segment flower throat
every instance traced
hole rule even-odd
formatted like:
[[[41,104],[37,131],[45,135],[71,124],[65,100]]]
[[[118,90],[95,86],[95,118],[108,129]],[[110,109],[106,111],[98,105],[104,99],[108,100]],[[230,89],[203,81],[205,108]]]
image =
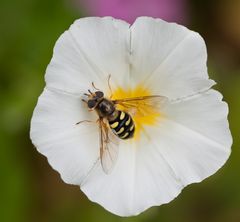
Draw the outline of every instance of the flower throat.
[[[144,127],[145,126],[153,126],[157,124],[160,117],[162,116],[159,110],[154,105],[154,104],[150,106],[146,104],[144,100],[140,100],[136,102],[135,101],[134,107],[129,106],[123,106],[119,104],[117,106],[118,109],[126,112],[130,114],[132,117],[135,124],[135,134],[133,139],[139,139],[141,133],[144,132],[145,134]],[[145,88],[141,85],[137,85],[135,88],[131,89],[130,88],[126,89],[121,87],[117,87],[112,93],[112,100],[126,99],[129,98],[147,96],[152,96],[152,95],[151,91]]]

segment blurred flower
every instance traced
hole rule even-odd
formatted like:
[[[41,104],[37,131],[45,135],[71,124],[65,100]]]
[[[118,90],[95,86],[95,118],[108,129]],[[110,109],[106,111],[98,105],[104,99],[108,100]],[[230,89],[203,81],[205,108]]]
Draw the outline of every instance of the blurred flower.
[[[207,56],[205,44],[200,35],[180,25],[167,23],[162,20],[144,17],[138,18],[132,26],[122,21],[109,18],[93,18],[78,19],[59,39],[54,49],[53,57],[46,71],[46,86],[40,98],[34,112],[31,124],[31,138],[40,153],[44,154],[53,168],[57,170],[66,183],[80,185],[81,189],[91,200],[100,204],[108,210],[118,215],[124,216],[135,215],[152,206],[169,202],[178,195],[185,186],[195,182],[199,182],[216,172],[226,161],[230,153],[232,140],[227,121],[228,108],[220,93],[210,88],[215,83],[208,78],[206,63]],[[98,142],[101,137],[97,123],[98,115],[89,111],[81,98],[88,89],[92,82],[108,96],[110,95],[106,79],[110,73],[112,77],[112,85],[113,99],[121,99],[138,96],[160,95],[160,104],[138,104],[132,117],[136,128],[136,133],[132,139],[123,140],[112,134],[117,143],[113,144],[106,135],[107,131],[112,132],[107,122],[104,128],[104,147]],[[90,120],[95,122],[76,125],[80,120]],[[116,164],[109,173],[107,163],[113,167],[112,160]],[[127,112],[129,107],[129,103],[121,109]],[[118,157],[112,146],[119,151]]]
[[[133,23],[137,17],[142,16],[149,16],[157,18],[161,18],[167,21],[172,22],[177,22],[185,24],[187,19],[187,7],[186,0],[80,0],[81,6],[85,6],[88,11],[88,14],[92,16],[112,16],[116,18],[122,19],[129,22],[129,23]]]

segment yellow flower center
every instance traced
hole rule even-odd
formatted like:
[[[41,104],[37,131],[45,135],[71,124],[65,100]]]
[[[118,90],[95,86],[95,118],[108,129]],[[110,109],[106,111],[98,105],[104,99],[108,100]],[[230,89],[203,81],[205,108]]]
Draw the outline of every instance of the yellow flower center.
[[[130,114],[132,117],[135,124],[135,130],[134,139],[139,139],[139,137],[142,132],[146,133],[144,130],[144,126],[151,126],[156,125],[156,124],[161,116],[162,116],[159,110],[154,104],[150,105],[148,104],[152,101],[142,100],[137,100],[139,101],[127,103],[127,106],[120,105],[117,105],[117,109],[124,111]],[[113,91],[111,100],[117,100],[136,97],[149,96],[153,95],[150,90],[143,87],[143,85],[138,85],[133,89],[129,89],[131,88],[126,89],[119,87]]]

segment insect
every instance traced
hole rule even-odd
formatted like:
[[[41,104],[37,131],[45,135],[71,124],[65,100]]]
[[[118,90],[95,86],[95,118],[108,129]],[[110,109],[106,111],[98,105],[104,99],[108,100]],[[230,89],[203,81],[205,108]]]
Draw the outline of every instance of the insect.
[[[103,170],[106,174],[109,174],[117,160],[120,140],[125,140],[133,138],[135,130],[135,125],[132,116],[136,111],[143,112],[142,115],[148,115],[139,109],[142,107],[146,107],[156,109],[159,104],[163,104],[166,100],[166,97],[155,95],[120,99],[116,100],[109,99],[104,96],[104,93],[96,88],[92,82],[93,87],[98,91],[92,92],[89,89],[88,92],[83,95],[87,96],[87,100],[83,99],[81,100],[86,103],[89,111],[95,110],[99,117],[97,121],[99,125],[100,145],[100,157],[101,163]],[[127,111],[119,110],[116,106],[121,105]],[[83,121],[76,123],[78,124],[85,121]]]

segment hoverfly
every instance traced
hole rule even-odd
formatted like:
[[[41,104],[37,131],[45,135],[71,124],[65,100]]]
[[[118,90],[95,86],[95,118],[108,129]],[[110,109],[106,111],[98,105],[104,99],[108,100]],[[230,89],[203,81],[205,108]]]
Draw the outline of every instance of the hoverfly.
[[[83,99],[81,100],[86,103],[89,111],[95,110],[99,117],[97,121],[99,125],[100,143],[100,158],[103,171],[107,174],[111,171],[117,159],[120,140],[125,140],[133,138],[135,130],[135,125],[132,116],[137,112],[142,112],[141,108],[143,108],[146,106],[155,110],[166,101],[166,97],[161,96],[157,95],[136,97],[114,100],[104,97],[104,93],[95,87],[93,82],[92,85],[95,89],[95,92],[87,91],[90,92],[83,95],[87,96],[87,100]],[[119,110],[116,105],[120,105],[127,111]],[[142,115],[147,115],[147,113],[142,113]],[[76,123],[78,124],[85,121],[83,121]],[[111,90],[110,84],[109,86],[110,90]]]

